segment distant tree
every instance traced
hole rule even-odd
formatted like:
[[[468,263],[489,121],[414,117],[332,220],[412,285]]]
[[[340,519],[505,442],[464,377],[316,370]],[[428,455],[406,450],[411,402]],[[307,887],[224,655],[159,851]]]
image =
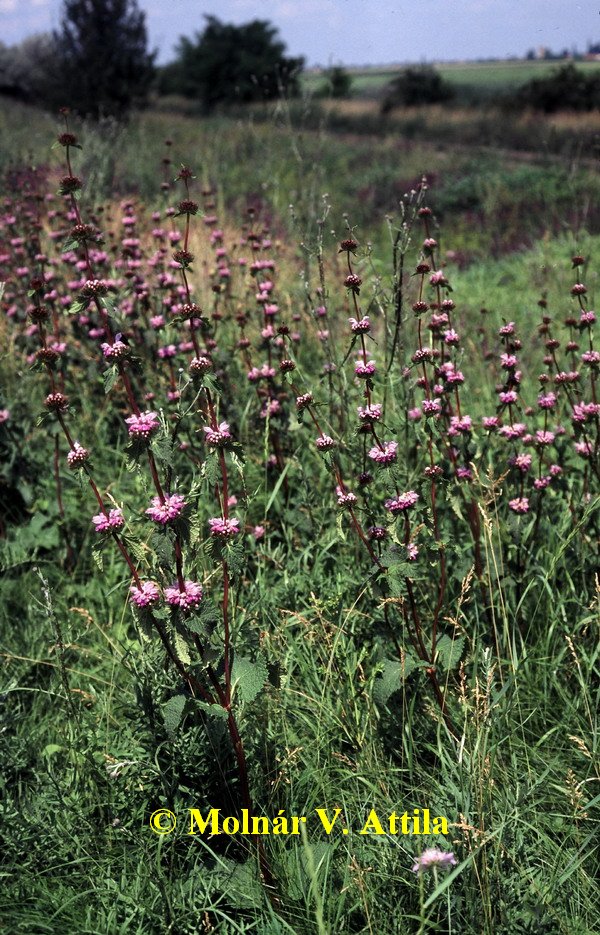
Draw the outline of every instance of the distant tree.
[[[571,63],[557,69],[547,76],[531,80],[506,99],[505,104],[510,107],[529,108],[549,113],[561,110],[588,111],[600,108],[600,76],[594,73],[588,74],[578,69]]]
[[[62,74],[62,85],[58,90],[62,103],[82,113],[97,117],[108,114],[121,115],[134,106],[142,105],[145,101],[154,76],[154,53],[149,52],[144,13],[139,9],[136,0],[63,0],[61,27],[54,35]]]
[[[319,97],[332,97],[338,99],[348,97],[350,93],[353,79],[351,75],[341,66],[335,66],[324,72],[324,80],[318,89],[317,93]]]
[[[439,73],[429,66],[406,68],[394,79],[387,86],[381,106],[381,112],[385,114],[391,111],[394,107],[403,106],[408,107],[445,102],[451,99],[454,95],[454,89]]]
[[[45,105],[56,92],[61,80],[57,46],[52,36],[47,34],[29,36],[19,45],[8,47],[0,45],[0,93],[25,101]]]
[[[274,99],[281,90],[292,95],[298,93],[298,77],[304,63],[304,58],[290,58],[285,55],[285,44],[277,38],[277,29],[267,21],[255,20],[240,26],[222,23],[215,16],[207,16],[203,33],[197,33],[194,40],[184,37],[179,40],[176,61],[164,70],[159,89],[164,92],[175,93],[198,99],[207,112],[222,103],[246,102]]]

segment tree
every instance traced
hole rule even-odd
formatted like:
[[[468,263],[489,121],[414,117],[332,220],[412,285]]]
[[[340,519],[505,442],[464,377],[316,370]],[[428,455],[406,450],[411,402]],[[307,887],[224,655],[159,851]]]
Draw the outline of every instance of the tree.
[[[381,113],[389,113],[394,107],[403,106],[407,107],[446,102],[454,97],[454,89],[443,77],[430,66],[406,68],[394,79],[388,84],[381,106]]]
[[[277,29],[267,21],[255,20],[240,26],[222,23],[215,16],[205,16],[207,23],[203,33],[196,33],[195,41],[183,36],[179,41],[176,61],[166,69],[162,90],[198,99],[207,112],[222,103],[245,102],[274,99],[281,90],[292,95],[298,92],[298,76],[304,64],[304,58],[290,58],[285,56],[285,44],[277,38]]]
[[[57,45],[63,79],[61,89],[62,103],[80,112],[97,118],[106,114],[122,115],[133,106],[144,104],[154,75],[154,53],[148,52],[145,14],[138,8],[136,0],[64,0],[61,27],[54,37]]]
[[[327,70],[324,75],[324,81],[317,93],[319,97],[331,97],[337,99],[349,97],[353,80],[351,76],[343,67],[338,65]]]

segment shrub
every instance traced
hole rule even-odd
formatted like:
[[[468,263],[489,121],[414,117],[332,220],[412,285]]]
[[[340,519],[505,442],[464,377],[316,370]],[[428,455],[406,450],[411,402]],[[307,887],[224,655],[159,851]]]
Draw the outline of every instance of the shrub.
[[[556,70],[547,77],[532,79],[507,98],[506,103],[508,107],[530,108],[548,113],[553,113],[559,110],[590,111],[600,107],[600,77],[595,74],[586,74],[578,69],[571,63]]]
[[[443,79],[441,75],[429,66],[414,68],[416,67],[405,68],[387,87],[381,106],[381,113],[389,113],[393,108],[402,106],[410,107],[449,101],[455,95],[452,86]]]

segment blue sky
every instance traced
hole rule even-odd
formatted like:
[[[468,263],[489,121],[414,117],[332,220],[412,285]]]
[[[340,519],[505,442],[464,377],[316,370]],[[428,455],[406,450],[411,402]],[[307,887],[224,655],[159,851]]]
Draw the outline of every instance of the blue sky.
[[[351,65],[522,56],[528,49],[543,46],[556,50],[575,47],[583,51],[589,42],[600,42],[600,0],[219,0],[137,0],[145,12],[151,45],[159,50],[159,62],[168,61],[179,36],[185,33],[190,35],[203,28],[203,14],[213,14],[223,21],[241,24],[257,18],[270,20],[279,30],[290,54],[305,56],[308,65],[346,64]],[[5,44],[11,45],[32,34],[47,31],[57,26],[60,18],[61,0],[0,0],[0,37]]]

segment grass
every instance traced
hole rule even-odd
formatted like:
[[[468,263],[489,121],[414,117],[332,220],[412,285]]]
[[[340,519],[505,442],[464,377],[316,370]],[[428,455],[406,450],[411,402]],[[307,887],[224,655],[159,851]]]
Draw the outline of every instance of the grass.
[[[597,926],[598,678],[597,483],[565,446],[556,449],[567,473],[563,485],[550,491],[540,518],[511,516],[505,501],[519,488],[503,450],[478,429],[466,453],[480,468],[471,485],[460,485],[448,474],[438,489],[439,527],[435,533],[422,470],[428,435],[423,422],[409,428],[406,412],[423,392],[401,372],[416,347],[417,322],[410,310],[423,237],[403,193],[428,172],[443,267],[453,284],[454,324],[464,337],[455,359],[468,378],[461,402],[475,423],[495,409],[500,325],[513,320],[521,339],[522,409],[535,405],[546,348],[538,329],[541,295],[556,325],[573,306],[571,256],[581,251],[590,305],[597,299],[600,238],[593,209],[596,180],[583,164],[532,153],[529,163],[497,153],[438,146],[430,140],[337,135],[281,107],[273,122],[146,112],[124,130],[82,128],[83,215],[90,218],[99,194],[111,263],[119,255],[124,197],[134,202],[142,242],[150,244],[151,208],[176,203],[176,192],[159,193],[165,137],[173,139],[171,178],[184,161],[198,167],[194,195],[209,183],[232,260],[251,203],[272,234],[277,301],[302,334],[293,379],[315,392],[318,418],[338,439],[348,484],[355,484],[364,436],[352,429],[361,395],[352,374],[347,319],[355,310],[339,285],[347,271],[337,250],[348,224],[356,226],[361,308],[372,317],[376,361],[386,359],[393,298],[390,239],[403,205],[410,235],[405,246],[405,313],[397,366],[390,372],[383,437],[401,441],[398,482],[424,492],[414,531],[423,552],[417,566],[396,563],[378,576],[345,514],[335,512],[335,479],[313,443],[314,427],[290,410],[280,430],[286,467],[275,477],[265,467],[274,420],[259,419],[257,398],[235,349],[240,309],[254,308],[256,286],[234,277],[231,302],[213,290],[215,255],[198,217],[189,243],[197,258],[190,278],[207,317],[222,307],[224,319],[211,321],[220,385],[208,384],[247,455],[244,466],[228,454],[231,482],[249,526],[265,525],[263,540],[246,534],[243,559],[233,574],[230,623],[234,648],[246,667],[233,695],[259,814],[308,815],[306,834],[264,838],[278,896],[270,902],[243,840],[185,834],[188,807],[235,814],[241,802],[240,774],[222,713],[194,705],[164,650],[126,600],[130,576],[112,542],[99,552],[89,518],[95,507],[83,475],[61,470],[65,516],[59,514],[52,463],[56,418],[39,423],[49,374],[26,364],[36,336],[27,333],[25,285],[3,259],[18,311],[1,319],[0,381],[11,418],[0,426],[3,463],[0,495],[12,508],[0,545],[3,575],[0,607],[3,882],[0,910],[6,932],[87,935],[222,933],[404,935],[463,932],[467,935],[592,935]],[[69,342],[67,380],[75,411],[64,417],[92,449],[95,482],[131,514],[130,537],[145,573],[161,579],[173,572],[142,512],[152,492],[147,467],[125,452],[127,400],[118,382],[105,394],[96,344],[70,317],[60,317]],[[185,554],[218,612],[223,600],[222,570],[201,525],[216,510],[210,459],[200,446],[201,470],[179,450],[158,448],[158,464],[194,501],[194,523]],[[409,637],[407,578],[412,581],[428,639],[439,585],[440,541],[449,561],[435,666],[452,715],[449,729]],[[10,105],[0,111],[13,145],[12,164],[48,166],[50,191],[61,171],[47,151],[54,132],[45,116]],[[361,833],[372,808],[381,820],[419,808],[449,818],[444,838]],[[154,334],[135,319],[142,370],[130,369],[137,391],[151,386],[166,413],[168,377]],[[201,678],[211,661],[223,677],[222,621],[217,614],[200,660],[185,615],[170,618],[178,647]],[[330,379],[320,371],[330,352],[313,313],[323,281],[338,370]],[[455,868],[416,876],[411,867],[432,843],[456,854]],[[159,837],[149,829],[150,814],[163,807],[179,816],[176,833]],[[200,384],[186,439],[198,450],[206,393]],[[475,576],[469,502],[477,503],[483,571]],[[315,811],[342,809],[336,833],[326,836]],[[389,475],[377,475],[371,502],[389,495]],[[247,324],[255,361],[261,360],[259,325]],[[57,264],[57,288],[67,291],[71,270]],[[28,224],[24,185],[19,188],[19,223]],[[43,218],[44,243],[53,250],[48,231],[59,221]],[[151,310],[160,310],[163,294],[151,294]],[[402,520],[393,534],[403,546]],[[0,254],[13,248],[5,234]]]

